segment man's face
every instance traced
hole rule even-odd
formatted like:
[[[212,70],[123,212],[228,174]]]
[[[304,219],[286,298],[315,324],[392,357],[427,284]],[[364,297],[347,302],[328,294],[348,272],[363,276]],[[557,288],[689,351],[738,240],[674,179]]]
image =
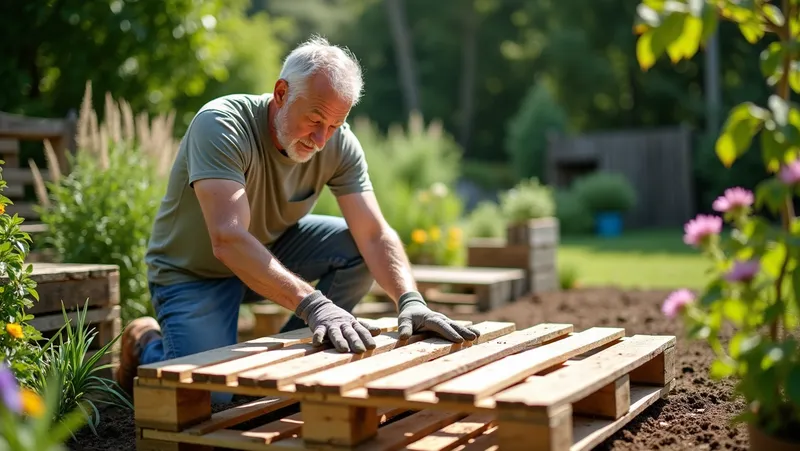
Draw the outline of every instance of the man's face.
[[[288,95],[292,88],[282,81],[277,84],[275,94],[279,108],[275,117],[275,129],[278,140],[292,160],[299,163],[307,162],[322,148],[338,127],[342,125],[350,111],[350,105],[348,101],[342,99],[333,89],[325,76],[316,74],[309,79],[305,92],[302,96],[295,98],[291,104],[286,103]]]

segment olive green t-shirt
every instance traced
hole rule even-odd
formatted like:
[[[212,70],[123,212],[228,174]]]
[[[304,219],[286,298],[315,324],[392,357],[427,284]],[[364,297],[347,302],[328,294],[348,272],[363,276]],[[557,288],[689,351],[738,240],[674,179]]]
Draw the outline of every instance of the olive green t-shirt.
[[[168,186],[155,219],[146,256],[149,282],[164,285],[207,278],[229,277],[234,274],[214,256],[208,230],[192,185],[195,181],[212,178],[233,180],[243,184],[250,204],[251,216],[249,231],[265,246],[271,245],[286,230],[311,211],[325,186],[336,196],[372,190],[363,149],[347,123],[338,128],[322,150],[306,163],[296,163],[275,148],[269,135],[267,107],[272,94],[254,95],[237,94],[218,98],[203,106],[192,121],[182,141],[169,177]]]

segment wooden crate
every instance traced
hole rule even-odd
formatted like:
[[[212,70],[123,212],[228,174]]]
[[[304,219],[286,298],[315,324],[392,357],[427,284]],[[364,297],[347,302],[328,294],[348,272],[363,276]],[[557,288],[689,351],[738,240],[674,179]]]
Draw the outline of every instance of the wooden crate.
[[[412,273],[420,291],[428,303],[450,306],[462,305],[472,307],[472,312],[483,312],[492,310],[512,302],[524,294],[526,289],[526,274],[524,270],[516,268],[471,267],[453,267],[429,265],[412,265]],[[379,285],[374,284],[369,293],[379,299],[386,299],[386,294]]]
[[[213,447],[247,450],[300,450],[333,447],[371,451],[414,450],[488,449],[537,451],[588,450],[613,434],[672,389],[675,375],[674,336],[625,336],[625,329],[597,327],[578,332],[569,324],[540,324],[520,331],[510,322],[484,322],[474,325],[483,333],[477,342],[458,344],[426,335],[415,335],[403,342],[397,339],[395,318],[377,320],[386,331],[376,338],[377,348],[361,356],[328,349],[322,350],[310,346],[311,331],[304,329],[140,367],[133,392],[138,450],[209,450]],[[227,392],[258,397],[257,401],[211,415],[210,392]]]
[[[98,331],[89,349],[95,351],[111,341],[121,330],[119,287],[119,271],[116,265],[75,264],[57,263],[32,263],[33,270],[30,276],[37,284],[36,289],[40,297],[27,312],[36,317],[28,322],[47,338],[52,336],[65,324],[62,308],[62,302],[73,325],[77,319],[77,310],[82,309],[89,299],[85,322]],[[119,343],[117,341],[109,353],[100,360],[100,364],[118,363]],[[102,371],[97,374],[111,378],[115,372],[111,369]],[[0,284],[5,279],[0,278]]]

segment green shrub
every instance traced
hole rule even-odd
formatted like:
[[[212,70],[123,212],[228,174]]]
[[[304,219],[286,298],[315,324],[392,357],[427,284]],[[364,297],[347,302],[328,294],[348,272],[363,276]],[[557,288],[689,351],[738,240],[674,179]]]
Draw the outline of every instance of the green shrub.
[[[569,290],[574,289],[578,287],[578,282],[579,276],[577,266],[573,265],[561,264],[558,270],[559,282],[561,289],[565,290]]]
[[[593,214],[605,212],[625,212],[636,206],[637,196],[632,184],[622,174],[600,172],[595,173],[582,177],[575,181],[572,188],[577,195],[581,198],[587,207]]]
[[[555,215],[555,202],[552,188],[545,185],[541,184],[537,178],[530,178],[520,182],[513,188],[500,194],[500,205],[503,215],[509,224],[523,222],[532,219],[537,219],[551,217]]]
[[[135,318],[147,314],[153,315],[148,286],[145,255],[153,222],[166,186],[167,174],[178,148],[171,135],[172,116],[159,116],[150,125],[145,116],[139,116],[134,124],[133,114],[125,102],[119,108],[106,96],[105,121],[98,129],[96,115],[90,105],[90,90],[87,86],[87,93],[79,120],[78,143],[79,150],[71,160],[71,172],[65,176],[51,172],[55,166],[52,151],[47,152],[52,181],[45,185],[37,175],[39,170],[32,164],[40,200],[41,221],[49,226],[45,238],[63,260],[74,263],[116,264],[120,269],[120,293],[123,325]]]
[[[467,218],[467,235],[471,238],[501,238],[505,237],[506,231],[506,222],[497,203],[489,201],[482,201],[474,208]]]
[[[545,157],[548,143],[547,136],[550,132],[562,133],[567,130],[568,118],[566,112],[556,101],[547,86],[541,82],[537,82],[529,88],[517,112],[508,123],[505,149],[511,160],[511,164],[519,178],[528,178],[535,177],[543,181],[545,175]]]
[[[6,206],[11,203],[9,199],[1,194],[7,185],[2,176],[2,167],[5,163],[0,159],[0,361],[9,362],[10,369],[23,386],[29,387],[34,384],[39,348],[35,341],[41,339],[41,333],[28,323],[34,317],[24,311],[33,306],[33,300],[38,300],[35,281],[30,278],[31,266],[24,263],[30,249],[31,239],[27,233],[21,231],[19,227],[25,220],[16,214],[12,217],[6,211]]]
[[[592,230],[594,223],[594,219],[592,213],[579,195],[572,190],[562,189],[555,190],[556,215],[559,221],[560,232],[566,235],[577,235],[587,233]]]

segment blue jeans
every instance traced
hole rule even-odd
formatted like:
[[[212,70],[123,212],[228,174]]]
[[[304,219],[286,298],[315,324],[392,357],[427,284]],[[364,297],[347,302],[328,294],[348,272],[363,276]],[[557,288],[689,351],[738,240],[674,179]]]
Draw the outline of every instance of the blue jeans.
[[[143,350],[139,364],[148,364],[235,344],[238,338],[238,317],[241,304],[263,299],[236,277],[180,283],[166,286],[150,283],[151,298],[162,333],[162,338],[151,341]],[[373,279],[351,235],[344,219],[330,216],[308,215],[284,234],[270,247],[270,251],[289,270],[309,282],[318,280],[316,287],[337,305],[350,312],[370,289]],[[280,331],[294,330],[307,326],[302,319],[293,314]],[[228,393],[212,393],[212,402],[229,402],[233,396]]]

